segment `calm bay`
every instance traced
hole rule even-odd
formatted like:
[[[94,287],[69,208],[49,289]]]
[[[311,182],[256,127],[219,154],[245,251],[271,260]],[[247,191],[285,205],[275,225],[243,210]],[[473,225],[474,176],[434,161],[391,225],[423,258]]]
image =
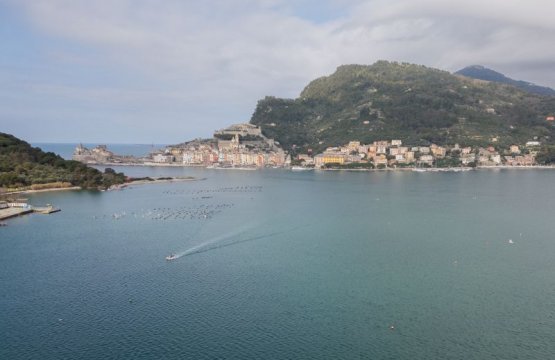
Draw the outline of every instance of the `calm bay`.
[[[0,358],[7,359],[262,359],[432,359],[547,359],[555,355],[555,223],[551,220],[555,205],[554,170],[482,170],[460,173],[373,172],[340,172],[269,170],[254,171],[129,167],[115,169],[133,176],[195,176],[197,181],[135,186],[125,190],[105,192],[71,191],[28,195],[31,204],[51,203],[63,209],[58,214],[25,216],[10,220],[7,227],[0,228],[0,330]],[[169,262],[163,258],[173,252],[180,258]]]

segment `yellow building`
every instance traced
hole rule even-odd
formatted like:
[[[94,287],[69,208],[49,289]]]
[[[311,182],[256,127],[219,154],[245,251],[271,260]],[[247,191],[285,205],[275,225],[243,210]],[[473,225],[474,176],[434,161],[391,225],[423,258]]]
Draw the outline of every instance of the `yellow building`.
[[[317,166],[322,166],[328,164],[344,164],[346,158],[344,154],[338,153],[325,153],[317,155],[314,159],[316,167]]]

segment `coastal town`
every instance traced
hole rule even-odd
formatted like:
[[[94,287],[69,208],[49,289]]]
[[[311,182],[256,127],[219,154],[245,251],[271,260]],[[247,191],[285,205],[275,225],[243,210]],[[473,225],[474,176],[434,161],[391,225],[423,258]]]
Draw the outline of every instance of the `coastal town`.
[[[451,146],[432,144],[428,146],[416,146],[404,144],[402,140],[396,139],[375,141],[370,144],[364,144],[359,141],[351,141],[343,146],[329,147],[321,153],[313,154],[311,149],[303,153],[297,153],[293,157],[280,147],[279,142],[264,136],[260,127],[250,124],[237,124],[215,131],[212,139],[199,139],[176,145],[172,145],[153,152],[142,158],[131,156],[114,154],[103,144],[89,150],[81,145],[74,150],[73,159],[88,164],[118,165],[175,166],[194,166],[212,168],[229,168],[252,169],[268,167],[279,168],[291,168],[295,170],[310,169],[415,169],[497,167],[501,166],[512,167],[527,167],[537,165],[536,157],[542,144],[536,140],[531,140],[522,145],[513,144],[506,148],[493,145],[482,147],[463,146],[456,144]],[[498,141],[494,137],[492,145]]]
[[[450,146],[441,146],[434,144],[427,146],[419,146],[403,145],[402,140],[386,140],[382,141],[376,141],[371,144],[362,144],[358,141],[352,141],[341,147],[329,147],[322,153],[312,156],[308,153],[297,155],[297,163],[303,166],[313,166],[317,168],[374,168],[378,169],[395,168],[453,168],[468,167],[466,168],[505,166],[531,166],[536,165],[536,157],[540,144],[537,140],[528,142],[523,146],[512,145],[508,148],[501,150],[491,145],[486,147],[463,147],[457,144]]]
[[[176,145],[168,146],[163,149],[154,152],[143,158],[117,155],[108,150],[105,145],[100,145],[92,149],[88,149],[80,145],[75,149],[72,159],[90,164],[128,165],[175,166],[195,166],[219,168],[240,168],[251,169],[267,167],[284,167],[290,165],[291,159],[281,147],[278,142],[268,138],[263,135],[260,127],[249,124],[237,124],[214,132],[213,139],[199,139]]]

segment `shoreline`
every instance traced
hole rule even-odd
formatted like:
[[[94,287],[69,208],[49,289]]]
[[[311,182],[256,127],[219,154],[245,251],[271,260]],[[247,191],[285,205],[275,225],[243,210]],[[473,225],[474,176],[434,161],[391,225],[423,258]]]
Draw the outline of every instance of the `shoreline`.
[[[127,183],[121,184],[124,185],[139,185],[148,184],[165,183],[178,182],[191,181],[195,181],[204,180],[204,178],[186,177],[174,177],[176,178],[166,179],[160,179],[146,180],[144,179],[131,181]]]
[[[394,168],[372,169],[349,169],[331,168],[327,169],[319,168],[308,168],[304,171],[335,171],[358,172],[387,172],[391,171],[408,172],[465,172],[479,170],[555,170],[555,165],[544,165],[514,166],[501,165],[499,166],[478,166],[474,168],[465,167],[447,168]],[[134,185],[157,184],[164,183],[205,180],[207,178],[183,177],[177,177],[169,179],[137,180],[112,186],[105,191],[121,189]],[[19,190],[0,193],[0,196],[5,196],[21,194],[31,194],[47,192],[84,190],[78,186],[73,187],[40,189],[34,190]],[[190,167],[207,169],[212,170],[259,170],[259,168],[214,168],[199,166],[188,166],[167,164],[153,165],[132,164],[126,165],[119,164],[119,166],[144,166],[148,167],[155,166],[182,167]],[[282,170],[292,171],[291,168],[283,167]],[[106,165],[104,164],[96,164],[99,165]]]
[[[46,192],[62,191],[81,190],[82,190],[82,188],[78,186],[72,186],[74,187],[56,188],[52,188],[33,190],[32,189],[26,190],[21,190],[2,193],[0,193],[0,196],[6,195],[25,194],[30,194]]]
[[[108,166],[131,167],[187,167],[202,168],[206,167],[202,165],[185,165],[179,164],[157,163],[153,163],[147,162],[145,163],[84,163],[85,165],[90,166]]]
[[[203,180],[206,178],[184,177],[177,177],[169,179],[137,180],[113,186],[105,190],[99,190],[104,191],[122,189],[132,185],[156,184],[165,183],[177,182],[192,181],[198,181]],[[47,192],[66,191],[71,191],[84,190],[78,186],[72,186],[74,187],[56,188],[52,188],[33,190],[32,189],[26,190],[22,190],[0,193],[0,196],[5,196],[23,194],[31,194]]]
[[[199,168],[213,170],[257,170],[261,168],[257,167],[216,167],[201,165],[186,165],[180,164],[158,163],[147,162],[142,164],[136,163],[86,163],[86,165],[91,166],[98,166],[102,167],[107,166],[132,167],[167,167],[190,168]],[[286,169],[285,167],[282,168]]]
[[[467,167],[447,167],[439,168],[433,167],[427,168],[403,167],[393,168],[389,167],[381,169],[355,168],[351,169],[333,168],[326,169],[320,168],[307,168],[297,171],[309,171],[313,170],[328,171],[354,171],[358,172],[373,171],[412,171],[416,169],[423,172],[461,172],[473,170],[479,170],[484,169],[488,170],[497,169],[517,169],[521,170],[530,169],[535,169],[546,170],[555,169],[555,165],[516,165],[512,166],[506,165],[497,165],[493,166],[477,166],[473,168]],[[141,164],[133,163],[106,163],[86,164],[92,166],[99,166],[142,167],[168,167],[191,168],[213,170],[260,170],[269,168],[271,167],[218,167],[199,165],[167,164],[168,163],[153,163],[149,162]],[[277,169],[291,170],[291,167],[286,167],[285,166]]]
[[[480,170],[555,170],[555,166],[545,166],[541,165],[525,166],[508,166],[503,165],[499,166],[478,166],[474,168],[467,167],[445,168],[394,168],[372,169],[342,169],[338,168],[322,169],[309,169],[316,171],[337,171],[360,172],[374,172],[395,171],[406,172],[404,171],[413,172],[432,172],[436,173],[447,172],[466,172]]]
[[[114,185],[107,189],[105,191],[119,190],[127,188],[129,186],[138,185],[157,184],[168,183],[179,182],[194,181],[198,181],[205,180],[205,178],[185,177],[173,177],[175,178],[161,179],[154,179],[150,180],[144,179],[136,180],[125,183],[124,184]]]

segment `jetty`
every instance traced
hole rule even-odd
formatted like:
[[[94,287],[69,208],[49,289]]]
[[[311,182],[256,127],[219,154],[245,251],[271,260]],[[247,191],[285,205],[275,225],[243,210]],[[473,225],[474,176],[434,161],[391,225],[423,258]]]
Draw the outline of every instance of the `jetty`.
[[[48,204],[42,207],[34,206],[28,204],[26,199],[16,199],[18,200],[6,201],[0,201],[0,221],[19,216],[32,213],[49,214],[61,211],[61,209],[51,206],[53,205]]]
[[[48,206],[42,207],[36,207],[34,206],[32,207],[33,211],[34,212],[42,214],[49,214],[61,211],[61,209],[53,207],[54,206],[49,205]]]
[[[11,208],[0,209],[0,220],[4,220],[22,215],[32,213],[33,211],[32,209],[28,208],[17,208],[9,207]]]

